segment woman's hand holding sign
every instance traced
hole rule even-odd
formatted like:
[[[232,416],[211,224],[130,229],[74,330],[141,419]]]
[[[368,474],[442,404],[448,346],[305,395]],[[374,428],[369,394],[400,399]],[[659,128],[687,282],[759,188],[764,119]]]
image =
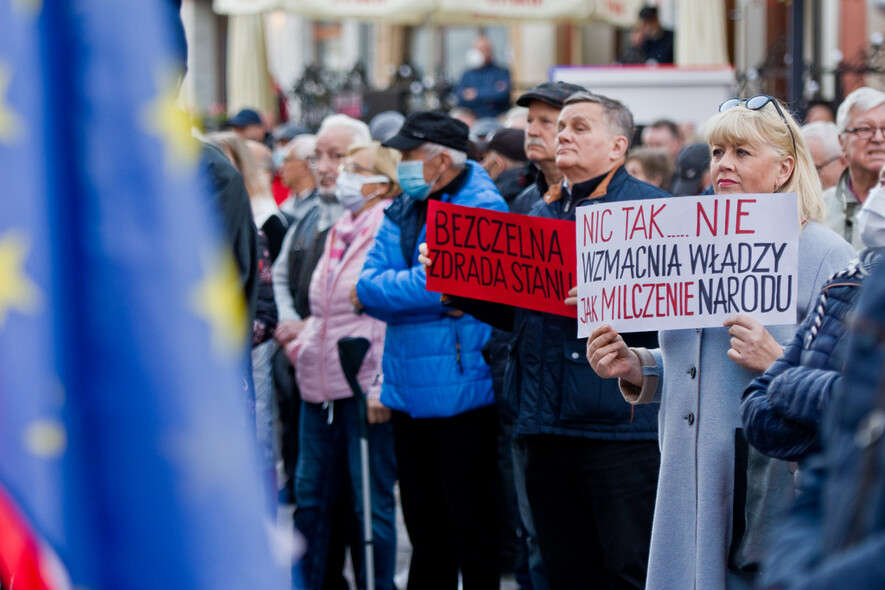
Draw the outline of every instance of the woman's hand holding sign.
[[[587,359],[594,371],[602,378],[619,378],[638,386],[642,386],[642,368],[638,355],[629,348],[621,336],[610,325],[605,324],[596,328],[590,335],[587,342]]]
[[[761,373],[768,369],[775,360],[783,354],[783,348],[758,321],[742,313],[729,318],[724,322],[724,326],[728,327],[731,338],[730,343],[731,347],[727,352],[728,357],[734,362],[745,369]]]

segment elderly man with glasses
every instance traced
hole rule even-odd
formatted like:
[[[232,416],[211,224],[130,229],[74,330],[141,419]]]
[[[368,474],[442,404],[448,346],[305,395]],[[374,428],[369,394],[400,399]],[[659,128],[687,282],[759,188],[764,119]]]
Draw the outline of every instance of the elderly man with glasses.
[[[313,272],[322,254],[327,234],[344,210],[335,197],[336,184],[339,168],[344,162],[349,145],[371,141],[367,124],[338,113],[324,119],[317,134],[313,154],[303,154],[316,183],[316,196],[301,202],[307,204],[307,211],[292,209],[303,216],[290,225],[272,270],[274,294],[280,320],[273,336],[282,350],[297,337],[310,313],[309,286]],[[298,446],[297,440],[300,403],[300,395],[293,380],[284,385],[277,384],[290,390],[277,393],[280,400],[281,442],[286,477],[283,499],[292,502]],[[344,559],[340,541],[333,541],[334,548],[330,550],[330,559]],[[277,374],[286,373],[289,369],[287,360],[275,359],[275,363],[284,363],[283,367],[276,366]]]
[[[885,93],[868,87],[862,87],[849,94],[840,106],[837,113],[837,123],[843,152],[847,160],[847,168],[834,186],[824,191],[823,196],[828,208],[827,225],[842,236],[857,249],[863,248],[855,219],[870,189],[877,184],[880,171],[885,163]]]

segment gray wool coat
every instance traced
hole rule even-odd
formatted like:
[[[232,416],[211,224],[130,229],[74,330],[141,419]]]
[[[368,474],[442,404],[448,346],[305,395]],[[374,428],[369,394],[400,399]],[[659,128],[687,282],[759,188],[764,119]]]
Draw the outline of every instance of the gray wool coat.
[[[621,389],[628,402],[635,403],[660,402],[659,423],[661,465],[654,517],[647,580],[647,590],[713,590],[739,586],[728,582],[727,561],[731,539],[734,483],[735,429],[741,427],[740,402],[743,391],[758,374],[743,369],[726,357],[730,338],[727,327],[707,329],[668,330],[660,333],[660,348],[655,350],[635,349],[643,360],[645,379],[641,389],[622,382]],[[819,223],[807,223],[800,235],[797,312],[797,325],[766,326],[772,336],[784,346],[788,343],[828,277],[845,267],[855,255],[854,249],[838,235]]]

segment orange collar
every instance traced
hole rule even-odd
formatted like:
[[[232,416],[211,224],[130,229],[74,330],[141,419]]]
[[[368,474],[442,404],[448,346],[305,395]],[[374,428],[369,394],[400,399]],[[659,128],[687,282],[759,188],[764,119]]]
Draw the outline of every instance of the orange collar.
[[[620,163],[610,170],[591,194],[586,199],[593,199],[601,197],[607,194],[608,187],[614,175],[624,163]],[[549,187],[543,198],[546,204],[550,204],[561,199],[562,188],[560,183]]]

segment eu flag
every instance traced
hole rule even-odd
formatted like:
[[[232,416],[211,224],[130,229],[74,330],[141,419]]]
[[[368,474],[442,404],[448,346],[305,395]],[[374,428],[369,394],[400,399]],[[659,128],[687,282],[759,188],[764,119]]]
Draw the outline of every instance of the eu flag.
[[[72,587],[87,589],[270,589],[287,587],[286,570],[275,561],[263,500],[261,469],[244,410],[241,367],[245,336],[244,306],[229,249],[224,248],[208,199],[194,172],[201,148],[190,136],[188,119],[175,108],[176,70],[164,1],[153,0],[0,0],[0,579],[13,588]]]

